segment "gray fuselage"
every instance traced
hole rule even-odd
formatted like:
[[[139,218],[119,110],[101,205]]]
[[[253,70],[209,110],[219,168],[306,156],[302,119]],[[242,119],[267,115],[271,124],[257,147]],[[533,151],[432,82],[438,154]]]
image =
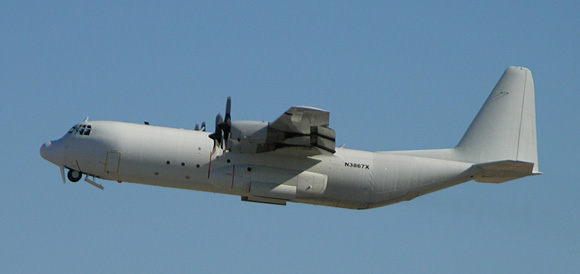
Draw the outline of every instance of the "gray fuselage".
[[[61,143],[63,147],[64,166],[102,179],[235,195],[250,197],[254,196],[253,187],[257,190],[260,183],[268,190],[257,192],[259,198],[271,199],[355,209],[373,208],[409,199],[437,190],[470,180],[469,170],[473,163],[452,161],[385,152],[377,153],[340,148],[332,155],[297,156],[286,153],[273,152],[250,154],[228,152],[216,147],[206,132],[118,122],[95,121],[82,123],[92,129],[89,135],[69,133],[53,143]],[[286,189],[276,189],[280,185]]]

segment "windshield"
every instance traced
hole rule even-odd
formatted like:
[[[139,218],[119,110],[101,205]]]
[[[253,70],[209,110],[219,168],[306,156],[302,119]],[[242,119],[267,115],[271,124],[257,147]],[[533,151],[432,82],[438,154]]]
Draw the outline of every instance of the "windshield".
[[[92,129],[91,125],[81,124],[80,124],[73,126],[68,132],[68,134],[77,135],[83,135],[87,136],[90,135]]]

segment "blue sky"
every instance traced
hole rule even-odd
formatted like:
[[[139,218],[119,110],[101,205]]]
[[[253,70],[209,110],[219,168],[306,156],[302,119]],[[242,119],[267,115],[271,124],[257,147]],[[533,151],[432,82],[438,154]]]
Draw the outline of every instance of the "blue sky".
[[[0,185],[0,273],[214,272],[397,273],[576,273],[580,266],[580,185],[574,172],[578,169],[580,84],[580,4],[574,1],[487,1],[479,3],[460,1],[437,2],[343,1],[174,2],[124,1],[88,2],[5,1],[0,12],[0,62],[2,181]],[[38,149],[44,141],[58,139],[74,124],[89,116],[93,120],[114,120],[186,128],[205,120],[211,125],[216,114],[224,111],[226,97],[231,95],[233,120],[273,120],[291,105],[310,105],[331,111],[331,127],[337,131],[337,142],[349,148],[377,151],[451,147],[456,144],[506,67],[512,65],[530,67],[535,78],[540,167],[544,174],[497,185],[470,182],[406,202],[372,210],[360,211],[296,204],[283,207],[241,202],[239,197],[104,181],[104,192],[84,183],[62,185],[58,168],[40,158]]]

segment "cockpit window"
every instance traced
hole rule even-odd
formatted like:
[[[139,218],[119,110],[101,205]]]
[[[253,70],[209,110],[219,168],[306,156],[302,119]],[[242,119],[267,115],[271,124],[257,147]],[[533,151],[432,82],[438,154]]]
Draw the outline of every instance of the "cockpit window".
[[[68,132],[69,134],[76,135],[83,135],[87,136],[90,135],[92,129],[91,125],[80,124],[72,127]]]

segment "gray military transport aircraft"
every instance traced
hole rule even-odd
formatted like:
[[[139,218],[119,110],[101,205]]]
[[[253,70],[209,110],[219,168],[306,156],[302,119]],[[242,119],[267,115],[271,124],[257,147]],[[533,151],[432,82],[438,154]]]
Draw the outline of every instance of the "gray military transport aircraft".
[[[205,124],[192,130],[110,121],[85,121],[72,127],[61,139],[44,143],[40,150],[41,156],[59,167],[64,184],[66,170],[69,181],[77,182],[85,175],[85,181],[101,189],[102,185],[96,183],[96,178],[107,180],[237,195],[244,201],[283,205],[293,202],[353,209],[375,208],[403,201],[472,180],[487,183],[499,183],[531,175],[539,175],[537,148],[534,85],[530,70],[522,67],[508,67],[456,147],[444,149],[378,152],[358,151],[335,146],[335,131],[329,128],[329,111],[309,107],[291,107],[273,122],[245,121],[232,121],[230,116],[231,100],[227,100],[225,119],[218,114],[214,133],[205,132]]]

